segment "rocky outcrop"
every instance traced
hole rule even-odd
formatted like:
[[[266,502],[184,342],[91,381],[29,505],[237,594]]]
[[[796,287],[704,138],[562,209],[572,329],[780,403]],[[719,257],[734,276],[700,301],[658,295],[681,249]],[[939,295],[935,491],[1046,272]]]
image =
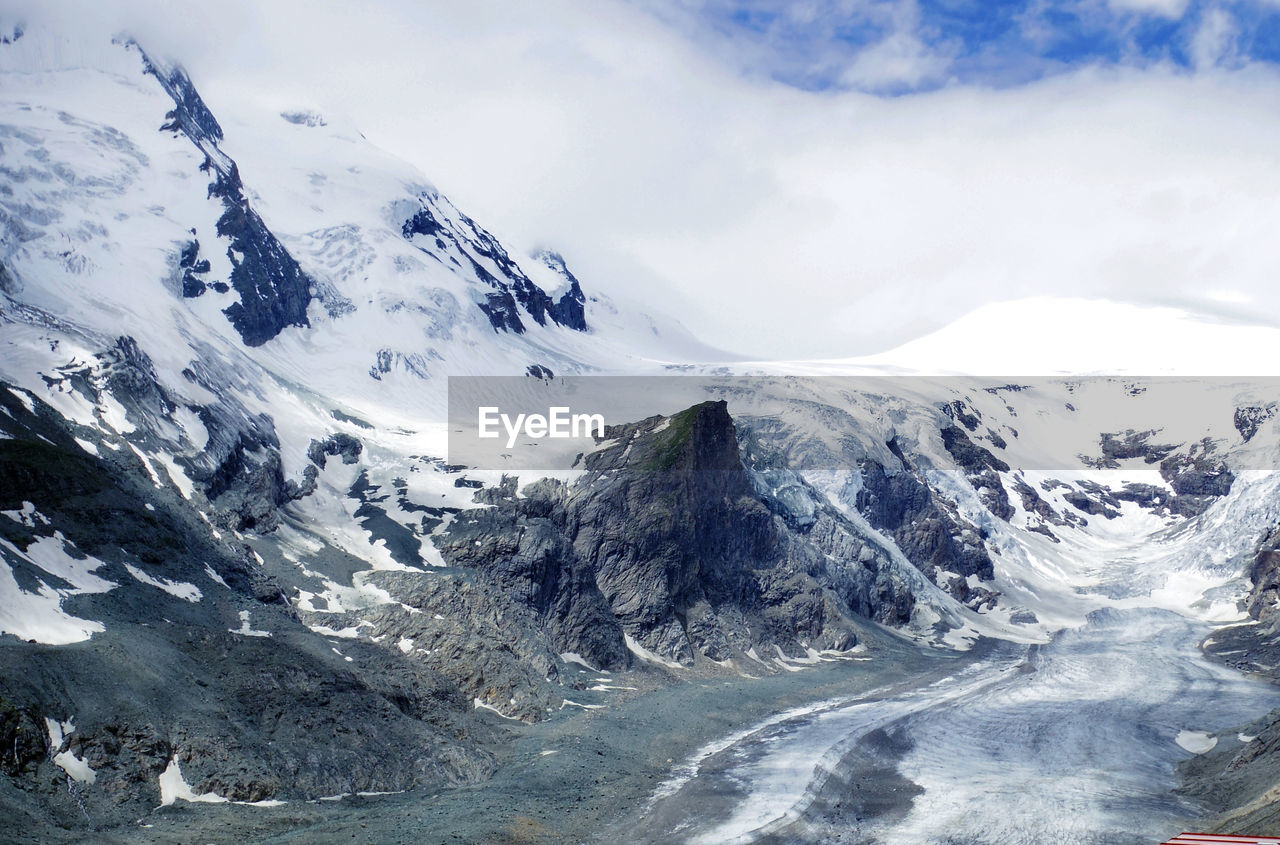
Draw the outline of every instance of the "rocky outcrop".
[[[856,497],[856,506],[874,527],[889,534],[907,558],[939,586],[952,589],[963,602],[968,596],[967,578],[972,575],[987,581],[993,577],[993,564],[984,544],[985,532],[961,518],[953,504],[943,499],[913,472],[909,464],[890,472],[877,462],[868,460],[861,464],[862,486]]]
[[[1280,609],[1280,526],[1276,526],[1266,537],[1261,540],[1255,552],[1249,571],[1252,587],[1247,603],[1248,614],[1254,619],[1260,621],[1270,621]]]
[[[1164,444],[1153,441],[1159,432],[1155,430],[1137,431],[1129,429],[1122,433],[1103,433],[1099,438],[1101,457],[1079,456],[1086,466],[1102,469],[1119,469],[1123,460],[1141,459],[1145,464],[1157,464],[1162,478],[1171,486],[1174,495],[1158,494],[1153,490],[1142,490],[1146,485],[1127,485],[1127,493],[1114,495],[1116,499],[1133,501],[1157,511],[1188,517],[1203,513],[1217,498],[1228,494],[1235,477],[1218,452],[1218,443],[1209,438],[1190,444]],[[1236,409],[1235,425],[1247,441],[1266,416],[1258,409]],[[1108,505],[1098,497],[1078,496],[1072,505],[1087,513],[1094,509],[1103,516],[1110,512],[1096,509]]]
[[[1191,515],[1202,512],[1218,497],[1227,495],[1234,481],[1234,475],[1217,453],[1216,444],[1208,437],[1199,442],[1191,444],[1187,452],[1169,455],[1160,462],[1160,473],[1176,493],[1184,514]]]
[[[605,668],[623,668],[639,654],[684,667],[705,659],[720,661],[760,650],[804,657],[810,649],[844,650],[856,644],[855,614],[892,624],[905,622],[913,606],[912,587],[893,567],[888,553],[870,542],[811,491],[807,510],[759,495],[741,458],[736,428],[723,402],[708,402],[666,419],[657,417],[606,431],[609,445],[585,458],[587,475],[572,485],[547,480],[529,487],[517,498],[513,486],[482,492],[488,508],[460,513],[436,543],[448,562],[479,574],[536,614],[541,629],[556,650],[574,652]]]
[[[585,296],[578,280],[568,268],[564,259],[558,252],[543,250],[533,257],[566,280],[569,286],[559,299],[552,302],[547,308],[548,315],[555,323],[580,331],[587,331],[588,327],[586,322],[584,308]]]
[[[1266,405],[1250,405],[1236,408],[1233,415],[1233,425],[1246,443],[1250,441],[1260,428],[1264,424],[1276,415],[1278,407],[1274,402]]]
[[[325,468],[327,462],[326,457],[341,457],[343,464],[351,465],[357,463],[364,447],[356,437],[340,432],[328,436],[323,440],[311,440],[307,452],[308,457],[311,462],[321,469]]]
[[[200,258],[200,246],[198,240],[192,240],[185,245],[180,252],[178,267],[180,271],[181,293],[185,298],[193,298],[201,296],[208,289],[205,277],[211,270],[211,264],[208,259]]]
[[[986,449],[974,443],[962,429],[954,425],[942,427],[940,434],[944,446],[960,468],[964,470],[969,483],[973,486],[983,504],[997,517],[1006,521],[1012,518],[1015,511],[1009,500],[1000,474],[1009,472],[1009,465]]]
[[[1102,433],[1099,440],[1101,455],[1097,457],[1079,456],[1085,465],[1100,469],[1112,469],[1121,467],[1119,461],[1139,458],[1149,464],[1159,463],[1176,449],[1176,445],[1154,443],[1153,439],[1159,432],[1154,430],[1140,431],[1130,429],[1120,433]]]

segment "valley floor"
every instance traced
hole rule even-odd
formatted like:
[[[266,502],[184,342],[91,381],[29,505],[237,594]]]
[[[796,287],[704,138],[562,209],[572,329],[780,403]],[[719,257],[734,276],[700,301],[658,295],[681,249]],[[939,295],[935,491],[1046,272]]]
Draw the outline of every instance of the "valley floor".
[[[752,841],[1035,843],[1051,832],[1077,843],[1150,842],[1211,814],[1200,801],[1178,794],[1178,762],[1216,743],[1214,756],[1238,751],[1236,728],[1280,703],[1277,687],[1207,659],[1198,646],[1211,627],[1161,609],[1101,610],[1084,627],[1063,632],[1046,645],[1030,646],[983,639],[965,654],[922,649],[887,635],[875,636],[859,656],[753,679],[724,675],[679,679],[657,667],[585,677],[586,682],[613,687],[598,710],[568,707],[546,723],[528,725],[491,716],[507,733],[499,748],[500,770],[491,781],[462,788],[258,807],[183,803],[158,809],[127,828],[95,831],[95,842],[430,843],[733,842],[751,832]]]
[[[642,813],[655,789],[701,746],[754,726],[777,713],[833,699],[848,699],[883,687],[914,688],[946,678],[985,658],[995,647],[983,641],[970,652],[958,654],[923,650],[886,636],[870,644],[864,660],[841,660],[755,679],[720,676],[689,679],[675,684],[663,670],[647,668],[614,677],[614,683],[639,688],[617,693],[603,710],[564,709],[563,716],[535,726],[492,717],[510,731],[510,742],[495,750],[503,759],[498,773],[487,783],[430,793],[346,797],[339,801],[293,802],[275,808],[181,803],[157,810],[127,829],[97,831],[99,841],[114,842],[429,843],[485,842],[500,843],[578,842],[621,834],[618,823],[630,824]]]

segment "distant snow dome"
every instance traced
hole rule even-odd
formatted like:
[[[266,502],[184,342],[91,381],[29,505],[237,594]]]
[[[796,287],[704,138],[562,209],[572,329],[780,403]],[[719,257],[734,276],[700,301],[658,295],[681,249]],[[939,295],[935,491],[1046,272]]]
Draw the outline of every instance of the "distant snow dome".
[[[322,115],[316,112],[308,110],[282,112],[280,116],[286,121],[293,124],[311,127],[327,126],[327,122]]]

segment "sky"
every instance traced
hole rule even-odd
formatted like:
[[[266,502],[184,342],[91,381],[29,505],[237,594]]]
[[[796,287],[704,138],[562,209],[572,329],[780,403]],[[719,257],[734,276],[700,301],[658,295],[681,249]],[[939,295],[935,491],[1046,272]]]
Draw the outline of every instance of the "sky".
[[[709,344],[760,358],[849,357],[892,348],[992,303],[1062,297],[1175,308],[1224,322],[1280,325],[1280,212],[1280,0],[1030,0],[1006,3],[959,0],[548,0],[537,3],[308,0],[225,0],[218,4],[129,0],[101,3],[0,0],[0,21],[45,20],[77,33],[126,32],[186,65],[215,113],[308,108],[355,125],[372,141],[413,163],[460,207],[510,246],[559,249],[585,285],[676,317]]]

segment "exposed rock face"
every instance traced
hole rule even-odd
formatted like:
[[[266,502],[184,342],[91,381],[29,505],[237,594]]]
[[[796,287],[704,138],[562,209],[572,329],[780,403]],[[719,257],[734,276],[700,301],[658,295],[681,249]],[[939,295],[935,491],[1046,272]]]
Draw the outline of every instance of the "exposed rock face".
[[[1249,574],[1253,585],[1249,596],[1247,608],[1250,616],[1255,620],[1264,621],[1270,620],[1280,608],[1280,526],[1277,526],[1260,542],[1251,565]]]
[[[1177,449],[1176,445],[1152,443],[1152,439],[1160,432],[1153,430],[1139,432],[1131,429],[1121,433],[1104,433],[1100,435],[1101,456],[1097,458],[1081,457],[1085,464],[1099,469],[1111,469],[1118,468],[1121,460],[1140,458],[1149,464],[1157,463]]]
[[[549,316],[555,323],[580,331],[588,330],[584,312],[585,296],[578,280],[568,268],[564,258],[558,253],[545,250],[533,256],[569,282],[569,289],[550,305],[547,310]]]
[[[1161,477],[1172,486],[1175,495],[1150,495],[1155,491],[1139,489],[1142,485],[1128,485],[1129,492],[1124,495],[1115,495],[1115,499],[1134,501],[1146,507],[1153,503],[1155,509],[1187,517],[1196,516],[1206,509],[1219,497],[1228,494],[1235,477],[1218,452],[1218,444],[1209,438],[1190,444],[1161,444],[1152,441],[1159,432],[1154,430],[1142,431],[1127,430],[1122,433],[1103,433],[1100,437],[1101,457],[1079,456],[1087,466],[1103,469],[1118,469],[1122,460],[1140,459],[1147,464],[1158,464]],[[1266,409],[1237,409],[1234,420],[1236,427],[1247,441],[1269,415]],[[1092,504],[1088,498],[1077,495],[1071,503],[1082,511],[1107,515],[1101,508],[1110,503],[1093,496]]]
[[[271,531],[278,525],[278,508],[291,499],[290,488],[283,477],[279,453],[279,443],[272,420],[264,414],[251,414],[227,387],[228,374],[197,359],[182,375],[218,398],[210,406],[186,405],[160,385],[151,361],[131,337],[119,337],[114,346],[97,354],[92,362],[67,364],[42,376],[49,386],[74,392],[99,408],[116,402],[135,431],[129,436],[145,450],[170,453],[212,505],[217,523],[236,530]],[[205,443],[195,444],[183,437],[173,440],[163,433],[182,430],[174,424],[174,414],[182,410],[197,416],[207,435]]]
[[[330,435],[322,441],[314,440],[310,442],[307,454],[309,459],[322,470],[326,465],[326,456],[341,457],[343,463],[348,465],[357,463],[364,447],[359,440],[352,436],[344,433],[339,432]]]
[[[1206,507],[1217,497],[1227,495],[1234,481],[1234,476],[1222,458],[1217,455],[1214,442],[1208,437],[1200,442],[1192,444],[1186,454],[1177,453],[1164,458],[1160,464],[1161,475],[1180,497],[1193,497]]]
[[[536,258],[568,282],[569,288],[557,300],[551,297],[525,273],[493,236],[467,216],[456,210],[437,191],[423,192],[417,199],[417,210],[401,224],[401,234],[420,250],[438,261],[468,268],[477,280],[489,288],[483,301],[477,304],[495,330],[520,334],[527,331],[520,312],[529,316],[539,325],[556,324],[580,331],[587,331],[584,306],[585,296],[577,280],[568,269],[562,257],[552,252],[541,252]]]
[[[903,470],[890,474],[877,463],[868,461],[862,465],[863,489],[858,492],[857,505],[873,526],[890,533],[905,555],[932,577],[934,569],[941,568],[967,576],[973,574],[988,579],[992,576],[992,563],[981,543],[963,543],[965,533],[976,535],[976,530],[968,527],[957,530],[954,514],[943,512],[931,489],[911,472]]]
[[[210,172],[214,178],[208,194],[221,200],[224,211],[217,223],[217,235],[228,240],[227,253],[233,267],[228,283],[239,293],[239,300],[223,310],[248,346],[261,346],[289,326],[310,326],[306,313],[314,284],[249,204],[236,163],[219,148],[224,133],[182,68],[163,68],[144,56],[148,72],[155,77],[176,104],[161,129],[183,134],[207,156],[201,169]],[[194,241],[183,252],[180,260],[184,296],[199,296],[205,292],[206,283],[198,276],[209,271],[208,261],[197,261],[199,243]]]
[[[933,581],[967,604],[994,604],[995,596],[988,591],[970,588],[967,578],[975,575],[984,580],[993,578],[993,564],[984,544],[985,532],[964,520],[951,502],[942,499],[914,472],[895,443],[890,443],[890,450],[899,456],[902,466],[890,472],[876,461],[866,460],[861,465],[862,487],[857,494],[856,507],[874,527],[888,534],[911,562]],[[986,476],[975,475],[980,486]],[[983,464],[982,472],[990,471]]]
[[[500,587],[470,573],[460,572],[422,578],[402,573],[379,573],[369,581],[396,595],[402,604],[384,605],[363,618],[394,642],[416,662],[445,677],[469,698],[498,709],[503,715],[535,722],[564,704],[560,691],[559,654],[543,627],[547,617],[526,604],[515,600]]]
[[[22,286],[20,281],[4,263],[0,261],[0,292],[7,294],[16,294],[21,292]],[[0,225],[9,222],[3,219],[4,215],[0,214]]]
[[[805,655],[807,648],[845,650],[857,642],[851,613],[891,623],[905,622],[912,608],[911,586],[889,565],[889,557],[813,495],[802,519],[779,500],[768,501],[755,490],[740,457],[736,430],[723,402],[708,402],[666,419],[654,418],[605,432],[613,444],[586,458],[587,475],[572,486],[547,481],[528,487],[517,500],[514,489],[486,496],[493,508],[459,514],[438,544],[447,561],[484,574],[514,600],[535,611],[555,650],[575,652],[608,669],[629,663],[628,645],[668,662],[689,666],[701,657],[719,660],[775,646],[792,655]]]
[[[1068,488],[1062,495],[1064,500],[1074,508],[1083,513],[1095,516],[1102,516],[1108,519],[1114,519],[1120,515],[1119,506],[1119,498],[1111,491],[1094,482],[1084,481],[1078,483],[1079,489]]]
[[[198,240],[193,240],[183,247],[179,257],[179,268],[181,272],[181,288],[183,297],[194,298],[206,293],[207,285],[204,277],[211,271],[211,265],[208,259],[200,258],[200,248]]]
[[[1075,524],[1082,525],[1087,524],[1087,520],[1069,513],[1060,513],[1041,497],[1038,491],[1026,482],[1023,478],[1015,476],[1011,480],[1011,486],[1020,499],[1023,508],[1028,514],[1038,516],[1041,522],[1028,519],[1028,530],[1034,531],[1048,537],[1055,542],[1061,542],[1050,526],[1067,526]],[[1047,492],[1054,488],[1046,483],[1043,489]]]
[[[983,503],[996,517],[1008,521],[1015,513],[1001,479],[1000,473],[1009,471],[1009,465],[984,448],[975,444],[961,428],[951,425],[941,429],[940,434],[944,446],[956,462],[965,472],[970,484],[974,487]]]
[[[1277,405],[1272,403],[1261,406],[1244,406],[1236,409],[1233,418],[1234,426],[1245,442],[1249,442],[1263,424],[1274,417],[1277,412]]]

